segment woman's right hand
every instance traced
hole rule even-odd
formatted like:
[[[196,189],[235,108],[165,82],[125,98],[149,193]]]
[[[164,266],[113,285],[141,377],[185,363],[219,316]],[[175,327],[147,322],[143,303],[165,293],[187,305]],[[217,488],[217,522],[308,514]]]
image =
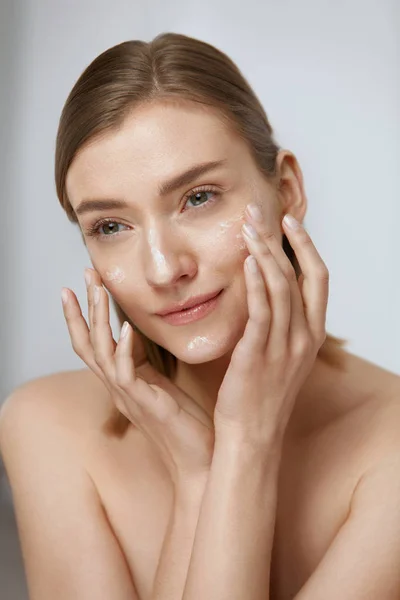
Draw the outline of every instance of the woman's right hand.
[[[68,289],[68,302],[63,304],[64,313],[74,351],[103,382],[116,406],[157,448],[174,484],[179,485],[189,482],[204,482],[208,475],[214,448],[214,420],[189,396],[169,379],[157,371],[149,362],[139,335],[128,325],[127,335],[116,343],[112,336],[109,314],[109,298],[98,273],[93,269],[87,269],[91,275],[91,283],[87,287],[89,328],[86,322],[75,294]],[[94,303],[94,285],[100,286],[99,303]]]

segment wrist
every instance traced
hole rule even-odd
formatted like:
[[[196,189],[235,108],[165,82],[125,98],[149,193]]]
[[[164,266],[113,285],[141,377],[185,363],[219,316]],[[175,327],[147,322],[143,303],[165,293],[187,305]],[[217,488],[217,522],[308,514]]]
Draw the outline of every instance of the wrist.
[[[261,434],[255,434],[248,431],[242,427],[224,425],[215,429],[215,450],[220,450],[224,451],[228,449],[232,455],[238,455],[243,454],[255,457],[274,456],[280,456],[283,443],[283,436],[279,429],[275,428]]]
[[[181,503],[192,503],[202,499],[207,484],[209,473],[209,469],[206,472],[194,475],[184,475],[182,474],[175,479],[174,484],[174,496],[177,501]]]

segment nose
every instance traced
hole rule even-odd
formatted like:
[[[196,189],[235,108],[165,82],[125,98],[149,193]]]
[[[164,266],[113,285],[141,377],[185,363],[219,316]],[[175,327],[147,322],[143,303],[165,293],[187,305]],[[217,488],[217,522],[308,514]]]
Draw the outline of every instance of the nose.
[[[174,285],[183,277],[193,278],[197,270],[196,262],[186,241],[178,234],[170,228],[164,227],[155,227],[153,226],[148,229],[147,233],[143,232],[143,240],[142,253],[145,275],[148,284],[152,287],[169,287]]]

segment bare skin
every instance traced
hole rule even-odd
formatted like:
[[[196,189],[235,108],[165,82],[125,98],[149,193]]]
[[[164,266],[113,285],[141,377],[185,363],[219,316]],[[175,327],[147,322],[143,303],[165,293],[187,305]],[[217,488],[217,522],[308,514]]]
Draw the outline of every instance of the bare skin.
[[[288,427],[280,471],[277,519],[271,573],[271,600],[289,600],[295,595],[317,566],[346,516],[354,488],[362,473],[389,450],[393,422],[400,424],[399,396],[400,390],[400,376],[347,352],[347,372],[340,375],[327,365],[318,365],[312,393],[302,407],[296,407],[296,425],[291,422]],[[141,600],[150,600],[156,571],[173,501],[173,489],[167,473],[155,450],[137,428],[130,427],[123,439],[110,439],[100,430],[111,408],[108,392],[90,369],[51,375],[53,390],[69,390],[69,397],[58,394],[57,415],[67,426],[64,432],[72,439],[80,457],[94,483],[112,530],[125,556]],[[72,402],[71,391],[75,392]]]
[[[196,110],[154,106],[136,114],[118,134],[96,142],[81,152],[70,171],[69,192],[74,209],[87,197],[128,197],[127,207],[109,214],[112,224],[124,224],[124,231],[96,238],[88,233],[98,218],[80,212],[80,222],[94,268],[122,308],[147,336],[171,351],[179,361],[177,384],[198,402],[210,417],[232,352],[243,333],[248,314],[242,263],[248,253],[239,236],[246,203],[256,200],[264,212],[264,223],[281,243],[280,218],[275,210],[278,190],[261,178],[246,147],[216,122],[215,115]],[[137,427],[130,427],[124,439],[108,439],[101,429],[113,404],[92,357],[81,356],[91,369],[53,375],[33,382],[15,394],[0,422],[0,441],[12,485],[26,566],[35,600],[59,597],[60,587],[68,600],[79,589],[79,598],[133,600],[132,578],[140,600],[154,600],[153,585],[171,512],[175,488],[155,448]],[[398,405],[400,377],[349,354],[347,374],[342,374],[317,361],[300,392],[285,433],[279,476],[277,514],[271,573],[271,600],[290,600],[318,565],[347,514],[355,487],[367,469],[395,449],[400,416]],[[162,198],[157,196],[157,183],[201,160],[227,160],[222,172],[200,177],[198,183],[219,185],[223,192],[203,210],[180,201],[189,185]],[[224,318],[212,318],[179,328],[162,321],[155,313],[175,302],[218,288],[225,289]],[[277,159],[280,176],[279,194],[284,209],[302,221],[307,206],[300,168],[292,154],[282,150]],[[177,598],[179,586],[160,597]],[[193,525],[195,515],[192,506],[189,523]],[[181,554],[181,537],[176,545]]]

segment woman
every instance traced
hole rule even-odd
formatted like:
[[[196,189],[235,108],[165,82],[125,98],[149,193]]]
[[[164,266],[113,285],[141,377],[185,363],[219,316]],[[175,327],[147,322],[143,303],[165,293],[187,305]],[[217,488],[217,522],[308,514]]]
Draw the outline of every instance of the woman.
[[[165,33],[148,43],[132,40],[109,49],[92,62],[77,81],[63,108],[57,137],[55,175],[58,198],[69,219],[79,225],[93,268],[87,270],[89,314],[87,325],[74,292],[63,288],[63,308],[73,348],[88,368],[41,377],[18,388],[3,406],[0,431],[1,447],[12,490],[31,599],[206,599],[287,600],[398,598],[400,593],[399,446],[399,376],[345,351],[342,340],[325,333],[329,271],[303,226],[307,205],[301,169],[294,155],[278,146],[262,106],[239,70],[225,54],[208,44],[182,35]],[[109,298],[109,291],[125,335],[114,341],[109,323]],[[282,217],[291,216],[301,225],[291,230]]]

